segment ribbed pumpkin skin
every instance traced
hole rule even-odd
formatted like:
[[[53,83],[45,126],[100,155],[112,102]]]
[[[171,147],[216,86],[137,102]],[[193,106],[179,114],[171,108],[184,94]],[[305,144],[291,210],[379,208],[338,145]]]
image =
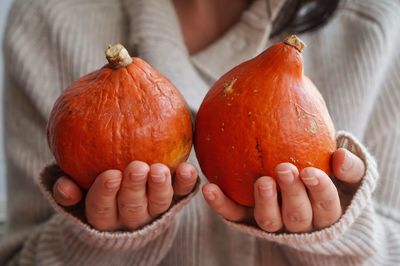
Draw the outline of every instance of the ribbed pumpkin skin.
[[[191,114],[183,97],[169,81],[140,58],[132,58],[133,62],[126,67],[113,69],[106,65],[101,69],[85,76],[73,83],[57,100],[51,113],[48,124],[48,143],[60,167],[83,188],[89,188],[98,174],[109,169],[124,169],[128,163],[134,160],[140,160],[149,163],[164,163],[173,171],[177,165],[187,159],[191,149],[192,141],[192,129]]]
[[[336,147],[333,124],[327,110],[325,103],[317,89],[309,79],[303,75],[303,70],[301,53],[292,46],[279,42],[253,59],[243,63],[222,76],[212,87],[206,96],[197,114],[195,130],[195,149],[202,171],[210,182],[218,185],[226,195],[241,205],[254,206],[253,186],[256,179],[262,176],[270,176],[275,178],[274,170],[278,163],[291,162],[300,169],[311,166],[321,169],[330,175],[330,158]]]

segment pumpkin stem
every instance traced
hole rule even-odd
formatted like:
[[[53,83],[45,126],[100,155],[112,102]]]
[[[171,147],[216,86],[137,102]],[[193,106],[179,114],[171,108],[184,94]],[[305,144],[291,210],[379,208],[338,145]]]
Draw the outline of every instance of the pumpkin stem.
[[[302,52],[304,49],[306,45],[305,44],[302,40],[295,35],[290,35],[283,41],[284,43],[292,46],[298,50],[300,52]]]
[[[120,44],[116,44],[112,45],[110,44],[105,51],[106,57],[108,61],[110,66],[115,69],[121,68],[126,66],[132,63],[132,59],[129,54],[125,47]]]

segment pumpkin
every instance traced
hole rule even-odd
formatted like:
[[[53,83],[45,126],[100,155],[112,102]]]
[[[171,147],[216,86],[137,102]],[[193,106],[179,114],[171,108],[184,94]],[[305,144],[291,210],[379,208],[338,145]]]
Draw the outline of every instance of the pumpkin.
[[[108,169],[116,169],[123,170],[132,160],[139,160],[149,163],[164,163],[173,172],[177,165],[187,159],[191,149],[192,141],[192,127],[191,114],[187,104],[182,96],[170,81],[143,60],[135,57],[131,58],[125,48],[121,44],[108,46],[106,53],[108,64],[98,70],[81,77],[66,89],[55,102],[49,118],[47,129],[49,147],[61,169],[82,187],[88,189],[99,174]]]
[[[283,42],[277,43],[254,58],[237,66],[222,76],[211,88],[201,104],[196,118],[194,143],[196,154],[202,171],[210,182],[217,184],[226,195],[239,204],[247,206],[254,206],[253,186],[256,179],[262,176],[270,176],[275,178],[275,167],[281,162],[290,162],[300,169],[311,166],[321,169],[330,175],[330,158],[336,147],[333,124],[322,96],[310,79],[303,74],[303,62],[301,53],[305,45],[295,36],[290,36]]]

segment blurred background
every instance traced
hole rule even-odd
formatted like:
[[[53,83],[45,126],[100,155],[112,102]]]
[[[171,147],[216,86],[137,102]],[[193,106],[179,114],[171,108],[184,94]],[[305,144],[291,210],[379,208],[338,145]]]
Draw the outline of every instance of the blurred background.
[[[3,79],[4,75],[3,70],[4,72],[3,63],[3,54],[1,51],[0,56],[0,127],[1,125],[0,134],[0,236],[1,234],[1,226],[5,218],[5,195],[6,191],[5,184],[5,166],[4,162],[3,127],[3,88]],[[12,0],[0,0],[0,31],[1,41],[2,43],[6,20],[9,8],[11,4]]]

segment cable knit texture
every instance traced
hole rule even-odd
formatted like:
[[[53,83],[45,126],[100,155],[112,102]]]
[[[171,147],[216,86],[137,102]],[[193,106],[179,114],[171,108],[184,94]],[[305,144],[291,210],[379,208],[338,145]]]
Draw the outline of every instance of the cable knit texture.
[[[303,54],[306,74],[314,81],[324,97],[338,133],[337,138],[338,147],[345,147],[361,158],[367,167],[361,184],[340,220],[326,229],[304,234],[269,234],[253,226],[225,221],[208,208],[198,190],[200,185],[189,195],[175,204],[159,218],[140,229],[132,232],[99,232],[85,222],[82,207],[64,208],[56,204],[51,195],[51,186],[61,171],[55,166],[44,168],[53,159],[46,143],[46,125],[48,116],[55,100],[66,87],[79,77],[101,67],[106,63],[103,53],[107,44],[119,42],[125,45],[131,54],[141,57],[170,79],[182,92],[194,114],[211,84],[223,73],[240,62],[254,56],[272,43],[282,40],[289,32],[270,40],[269,35],[275,18],[282,6],[284,0],[256,0],[243,14],[241,20],[216,41],[198,53],[190,56],[185,46],[172,0],[16,0],[10,13],[3,47],[6,63],[5,103],[8,209],[7,235],[0,241],[0,265],[268,265],[400,265],[400,165],[397,158],[400,153],[400,38],[400,0],[342,0],[332,19],[322,28],[299,36],[308,44]],[[188,161],[198,166],[193,151]]]

